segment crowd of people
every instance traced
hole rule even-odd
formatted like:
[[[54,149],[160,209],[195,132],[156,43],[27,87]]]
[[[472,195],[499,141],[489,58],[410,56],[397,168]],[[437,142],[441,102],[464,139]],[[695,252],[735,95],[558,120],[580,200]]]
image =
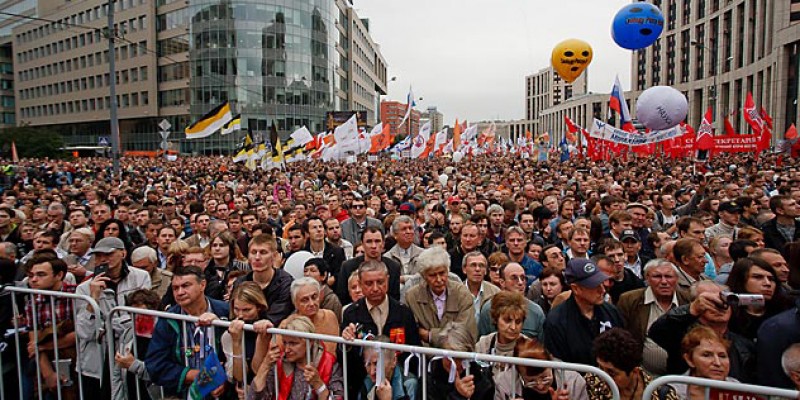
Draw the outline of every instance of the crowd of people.
[[[172,161],[123,158],[121,174],[115,175],[108,159],[29,159],[4,169],[0,209],[0,277],[3,285],[83,295],[94,302],[41,295],[0,295],[4,382],[5,396],[77,399],[80,391],[105,398],[187,398],[298,400],[337,398],[372,400],[430,400],[611,399],[611,387],[596,374],[443,357],[421,365],[421,358],[376,347],[352,347],[272,333],[273,328],[400,344],[596,366],[612,377],[623,399],[639,399],[654,376],[681,375],[791,389],[800,385],[800,162],[771,155],[733,154],[702,161],[649,158],[604,161],[539,162],[507,155],[483,155],[456,162],[444,158],[344,163],[299,162],[268,171],[244,169],[225,158],[187,157]],[[131,313],[114,313],[110,332],[103,324],[113,308],[122,305],[197,317],[195,324]],[[701,399],[703,387],[672,384],[653,392],[656,399]],[[288,259],[305,253],[301,277],[284,268]],[[232,321],[226,330],[213,324],[218,319]],[[218,360],[224,373],[208,367]]]

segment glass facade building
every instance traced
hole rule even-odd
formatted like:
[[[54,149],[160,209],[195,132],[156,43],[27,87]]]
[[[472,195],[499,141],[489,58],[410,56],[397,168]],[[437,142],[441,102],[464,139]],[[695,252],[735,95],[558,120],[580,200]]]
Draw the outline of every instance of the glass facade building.
[[[188,28],[190,81],[189,86],[191,119],[195,120],[224,101],[229,101],[234,114],[241,114],[242,131],[228,136],[214,135],[206,139],[184,142],[182,150],[203,152],[229,152],[249,129],[255,134],[265,135],[273,121],[284,138],[295,129],[305,125],[313,132],[323,131],[325,112],[335,109],[335,76],[338,60],[335,50],[337,31],[335,27],[335,4],[329,0],[194,0],[188,7]]]

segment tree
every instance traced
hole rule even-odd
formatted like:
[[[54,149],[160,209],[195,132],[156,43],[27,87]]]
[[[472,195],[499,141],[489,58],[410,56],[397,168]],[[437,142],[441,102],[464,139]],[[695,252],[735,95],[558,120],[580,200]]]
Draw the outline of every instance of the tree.
[[[0,143],[3,143],[0,154],[7,158],[11,159],[11,143],[15,142],[19,157],[38,158],[48,157],[53,158],[61,158],[65,152],[58,150],[64,146],[64,141],[61,135],[53,131],[46,128],[24,126],[22,127],[13,127],[0,130]]]

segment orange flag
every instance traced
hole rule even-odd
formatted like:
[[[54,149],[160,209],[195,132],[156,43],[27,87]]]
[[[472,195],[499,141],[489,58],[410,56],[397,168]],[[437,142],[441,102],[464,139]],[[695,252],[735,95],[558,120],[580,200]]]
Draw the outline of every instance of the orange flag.
[[[456,119],[453,136],[453,146],[455,150],[459,147],[461,139],[460,139],[462,132],[462,127],[458,120],[459,119]]]

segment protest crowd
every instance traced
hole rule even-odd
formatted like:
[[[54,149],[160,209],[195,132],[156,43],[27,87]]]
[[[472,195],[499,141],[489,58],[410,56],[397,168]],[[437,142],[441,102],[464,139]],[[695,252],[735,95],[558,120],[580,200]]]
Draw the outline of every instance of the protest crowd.
[[[596,161],[578,158],[542,162],[509,154],[485,154],[455,162],[446,158],[341,162],[303,161],[272,170],[250,170],[219,157],[182,157],[175,160],[123,158],[121,176],[114,176],[108,159],[90,158],[71,160],[27,159],[3,169],[0,211],[0,276],[3,285],[77,294],[94,298],[99,311],[86,301],[3,292],[0,301],[4,394],[10,398],[78,399],[78,388],[99,399],[180,398],[297,400],[324,399],[408,400],[429,400],[611,399],[611,387],[595,374],[440,358],[416,368],[409,354],[368,347],[351,347],[271,333],[271,328],[469,352],[593,365],[612,376],[622,399],[641,399],[647,384],[660,375],[681,375],[791,389],[800,388],[800,162],[768,154],[722,153],[702,162],[653,156]],[[95,321],[119,305],[198,317],[196,324],[124,313],[114,314],[110,332]],[[703,399],[703,387],[673,383],[654,392],[656,399]],[[287,259],[307,251],[301,277],[291,273]],[[210,359],[224,366],[223,380],[206,372]],[[106,354],[105,339],[114,341],[116,354]],[[233,321],[226,330],[212,325],[215,320]]]

